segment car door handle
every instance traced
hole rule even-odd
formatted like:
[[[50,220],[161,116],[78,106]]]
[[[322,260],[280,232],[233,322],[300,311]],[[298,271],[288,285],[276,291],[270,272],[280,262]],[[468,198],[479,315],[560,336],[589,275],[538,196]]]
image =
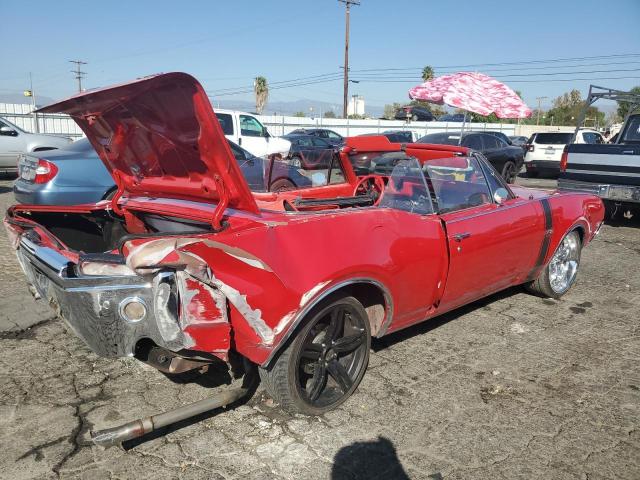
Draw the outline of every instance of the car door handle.
[[[461,242],[462,240],[467,238],[471,236],[471,233],[467,232],[463,232],[465,233],[461,233],[453,235],[453,239],[457,242]]]

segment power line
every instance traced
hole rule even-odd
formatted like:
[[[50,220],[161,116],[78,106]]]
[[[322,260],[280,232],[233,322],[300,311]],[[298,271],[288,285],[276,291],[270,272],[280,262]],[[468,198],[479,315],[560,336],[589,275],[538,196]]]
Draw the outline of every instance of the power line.
[[[87,62],[80,60],[69,60],[70,63],[74,63],[76,66],[76,70],[72,70],[71,72],[75,74],[75,78],[77,79],[78,83],[78,91],[82,93],[82,80],[86,72],[81,71],[81,65],[85,65],[88,63]]]
[[[321,79],[313,81],[299,82],[299,83],[283,85],[274,87],[270,86],[270,91],[273,90],[295,87],[325,83],[336,81],[342,79],[340,74],[340,77],[325,79]],[[207,91],[207,94],[214,97],[227,96],[247,93],[251,93],[254,91],[251,89],[243,89],[245,90],[240,90],[228,92],[223,92],[221,93],[213,91]]]
[[[494,66],[525,65],[534,64],[568,62],[591,60],[597,60],[611,58],[617,58],[640,57],[640,53],[634,53],[630,54],[623,54],[581,57],[576,57],[562,58],[539,60],[512,62],[489,63],[475,64],[459,65],[433,66],[434,69],[469,68],[477,67]],[[388,71],[421,70],[422,67],[405,67],[403,68],[384,68],[366,69],[352,70],[352,72],[365,72]]]
[[[533,77],[544,76],[567,75],[576,75],[596,73],[607,73],[630,72],[638,72],[640,69],[613,69],[609,70],[576,71],[572,72],[563,72],[528,74],[513,74],[496,76],[497,79],[516,77]],[[396,77],[392,79],[385,77],[378,79],[375,77],[365,77],[357,76],[359,81],[371,83],[400,83],[416,81],[415,77]],[[511,82],[516,80],[510,80]]]

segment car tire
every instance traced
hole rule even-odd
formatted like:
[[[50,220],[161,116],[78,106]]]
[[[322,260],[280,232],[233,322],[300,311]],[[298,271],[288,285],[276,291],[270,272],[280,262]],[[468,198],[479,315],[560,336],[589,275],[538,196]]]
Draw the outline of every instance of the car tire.
[[[281,192],[291,190],[295,190],[296,186],[291,180],[284,178],[273,181],[269,190],[269,191],[274,192]]]
[[[537,278],[525,286],[529,291],[537,295],[547,298],[553,298],[557,299],[563,296],[571,287],[575,282],[579,268],[582,244],[579,232],[574,230],[565,235],[548,263]]]
[[[510,184],[514,183],[518,173],[517,168],[515,163],[511,161],[507,161],[503,166],[501,174],[506,183]]]
[[[418,115],[412,115],[411,120],[414,121],[418,121],[419,118]]]
[[[268,368],[259,367],[260,376],[267,393],[284,409],[292,413],[301,413],[309,415],[319,415],[334,409],[349,398],[362,380],[368,364],[371,339],[369,321],[363,306],[358,300],[351,296],[337,297],[333,296],[323,301],[308,314],[302,326]]]

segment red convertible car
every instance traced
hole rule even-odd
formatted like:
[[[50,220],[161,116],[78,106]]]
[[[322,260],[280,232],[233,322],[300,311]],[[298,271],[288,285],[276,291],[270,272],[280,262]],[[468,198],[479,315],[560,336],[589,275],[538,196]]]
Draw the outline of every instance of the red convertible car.
[[[251,192],[234,158],[202,86],[188,74],[171,72],[118,86],[84,93],[40,110],[67,113],[76,120],[117,182],[118,190],[113,199],[90,205],[60,207],[19,205],[10,208],[4,221],[28,280],[93,351],[107,357],[133,356],[171,374],[240,356],[256,365],[267,390],[285,409],[319,415],[344,402],[355,391],[367,368],[371,340],[431,318],[508,287],[521,284],[541,295],[558,298],[567,292],[576,279],[582,248],[594,238],[603,220],[603,203],[594,195],[533,190],[507,185],[481,155],[458,147],[390,143],[385,137],[348,138],[337,163],[324,172],[325,185],[271,194]],[[108,444],[144,433],[165,424],[223,403],[218,401],[193,405],[186,411],[164,413],[108,431],[98,441]],[[367,169],[365,175],[356,176],[351,162]]]

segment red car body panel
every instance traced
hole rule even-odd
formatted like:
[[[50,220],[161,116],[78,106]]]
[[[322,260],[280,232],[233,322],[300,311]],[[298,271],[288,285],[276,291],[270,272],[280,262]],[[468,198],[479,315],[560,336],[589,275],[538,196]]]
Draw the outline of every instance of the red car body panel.
[[[347,183],[278,193],[251,194],[233,158],[200,84],[185,74],[169,74],[110,89],[82,94],[42,111],[66,111],[74,116],[111,170],[122,172],[122,196],[114,203],[125,219],[128,233],[146,234],[140,238],[131,238],[109,253],[122,254],[131,273],[151,279],[158,271],[175,271],[181,291],[180,325],[186,340],[182,348],[210,353],[225,360],[231,348],[259,365],[267,365],[317,303],[338,290],[366,297],[372,335],[381,336],[432,317],[512,285],[534,278],[549,260],[565,233],[578,227],[585,245],[592,239],[603,218],[602,202],[595,196],[514,188],[516,196],[500,205],[493,203],[444,214],[419,214],[379,207],[285,211],[286,203],[299,198],[331,198],[352,195],[358,180],[348,160],[354,153],[403,151],[424,163],[432,159],[468,154],[462,147],[394,144],[384,137],[349,137],[340,155]],[[66,212],[78,214],[109,209],[107,201],[96,205],[72,207],[14,206],[4,220],[16,249],[23,233],[33,229],[39,236],[38,243],[77,264],[81,256],[32,219],[34,212]],[[151,214],[206,223],[218,213],[225,197],[223,230],[180,235],[153,233],[140,218]],[[165,151],[174,158],[179,149],[184,169],[170,174],[155,171]],[[179,110],[163,119],[165,101]],[[137,174],[146,165],[151,178]],[[185,110],[180,110],[177,99],[184,100]]]

